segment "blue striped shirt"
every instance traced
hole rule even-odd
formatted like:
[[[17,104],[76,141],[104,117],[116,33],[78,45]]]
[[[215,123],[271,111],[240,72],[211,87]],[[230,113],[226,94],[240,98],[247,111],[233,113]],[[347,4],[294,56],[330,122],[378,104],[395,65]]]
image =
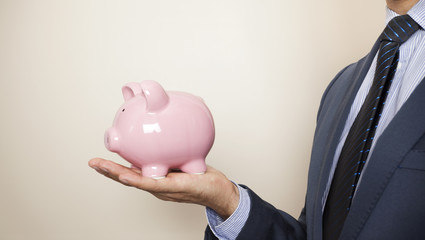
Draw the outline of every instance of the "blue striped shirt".
[[[243,188],[236,184],[238,188],[240,196],[240,200],[237,208],[233,214],[225,221],[214,211],[210,208],[206,208],[207,218],[210,228],[213,232],[217,238],[225,240],[233,240],[237,237],[244,225],[248,217],[250,210],[250,199],[247,190]]]
[[[425,0],[420,0],[408,13],[422,28],[414,34],[404,43],[400,47],[399,60],[395,74],[387,98],[372,144],[371,150],[364,168],[367,168],[368,161],[374,148],[375,144],[385,129],[416,87],[422,80],[425,76],[425,68],[424,64],[425,54]],[[373,81],[376,67],[376,55],[351,107],[349,115],[335,153],[331,173],[329,177],[327,187],[322,199],[322,210],[324,208],[331,184],[334,172],[344,143],[350,129],[367,95]],[[399,14],[387,8],[387,12],[386,23]],[[361,185],[362,176],[357,184]]]
[[[409,38],[409,40],[402,44],[400,48],[399,61],[389,94],[377,129],[374,142],[376,142],[382,133],[402,106],[425,76],[425,66],[424,62],[425,56],[425,20],[425,0],[420,0],[408,13],[422,28]],[[212,210],[207,208],[207,217],[210,228],[219,239],[233,240],[238,236],[248,217],[250,209],[250,199],[246,190],[238,186],[240,194],[240,202],[235,212],[225,222]],[[342,148],[349,130],[365,99],[373,80],[376,66],[376,56],[359,90],[353,103],[336,151],[334,158],[333,167],[328,181],[327,188],[323,196],[322,200],[323,210],[325,205],[326,200],[332,180],[333,174]],[[387,8],[387,14],[386,21],[387,23],[398,14]],[[374,143],[370,151],[373,152]],[[365,168],[368,166],[366,162]],[[361,185],[361,178],[359,183]]]

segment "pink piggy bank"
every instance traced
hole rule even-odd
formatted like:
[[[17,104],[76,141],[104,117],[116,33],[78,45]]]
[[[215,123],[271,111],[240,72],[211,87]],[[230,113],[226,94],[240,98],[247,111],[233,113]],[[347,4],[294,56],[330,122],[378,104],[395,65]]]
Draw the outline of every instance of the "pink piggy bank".
[[[154,178],[164,178],[170,169],[179,169],[185,173],[201,174],[206,171],[205,159],[213,144],[215,135],[213,117],[201,98],[182,92],[166,92],[156,81],[144,81],[140,83],[128,83],[122,89],[125,102],[116,114],[112,127],[105,132],[105,145],[107,149],[118,154],[136,167],[141,168],[143,176]]]

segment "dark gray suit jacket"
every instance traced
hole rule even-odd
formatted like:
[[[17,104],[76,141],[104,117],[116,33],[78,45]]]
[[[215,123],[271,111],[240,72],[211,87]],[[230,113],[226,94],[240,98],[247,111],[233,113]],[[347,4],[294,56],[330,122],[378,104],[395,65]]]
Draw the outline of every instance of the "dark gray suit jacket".
[[[351,239],[425,239],[425,80],[423,80],[405,103],[377,141],[368,165],[363,172],[363,176],[345,223],[340,239],[346,240]],[[321,201],[327,182],[336,148],[350,110],[351,105],[378,49],[378,41],[368,56],[342,70],[330,84],[323,95],[317,118],[317,122],[308,177],[308,183],[305,206],[298,220],[275,208],[257,196],[254,192],[247,188],[251,198],[251,210],[248,220],[237,239],[311,239],[318,240],[322,239],[322,205]],[[216,239],[207,226],[205,239]]]

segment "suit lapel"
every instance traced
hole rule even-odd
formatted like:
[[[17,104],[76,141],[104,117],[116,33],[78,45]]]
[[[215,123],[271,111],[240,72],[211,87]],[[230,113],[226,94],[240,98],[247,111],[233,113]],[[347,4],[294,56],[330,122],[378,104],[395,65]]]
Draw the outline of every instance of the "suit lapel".
[[[400,164],[404,157],[425,132],[425,113],[424,109],[425,97],[425,78],[416,88],[385,130],[378,140],[369,162],[363,173],[362,180],[357,191],[356,195],[345,223],[345,226],[341,234],[341,239],[353,239],[357,238],[360,232],[380,198],[392,176]]]
[[[314,199],[313,217],[309,220],[314,223],[309,236],[314,236],[314,239],[322,239],[322,198],[326,188],[328,181],[336,148],[340,138],[353,101],[365,77],[378,50],[379,42],[376,42],[371,51],[363,60],[358,63],[353,73],[346,81],[348,86],[340,98],[331,103],[337,109],[329,111],[321,122],[323,122],[324,126],[320,126],[321,132],[316,132],[316,136],[323,136],[320,138],[314,140],[320,143],[325,143],[326,147],[316,143],[316,149],[312,151],[325,151],[319,154],[320,158],[316,158],[315,154],[312,154],[312,158],[309,175],[309,185],[316,190],[309,193],[315,195],[307,198],[309,199]],[[317,148],[326,149],[324,150],[317,150]],[[316,171],[320,168],[320,172]]]

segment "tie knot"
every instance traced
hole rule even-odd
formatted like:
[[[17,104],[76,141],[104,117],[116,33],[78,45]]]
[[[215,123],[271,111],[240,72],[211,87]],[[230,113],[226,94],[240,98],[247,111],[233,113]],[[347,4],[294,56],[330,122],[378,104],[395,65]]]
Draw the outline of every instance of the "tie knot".
[[[398,16],[392,19],[388,24],[384,30],[381,36],[381,40],[384,41],[390,41],[400,43],[400,44],[408,40],[411,35],[417,31],[420,27],[409,15],[401,15],[403,16]]]

